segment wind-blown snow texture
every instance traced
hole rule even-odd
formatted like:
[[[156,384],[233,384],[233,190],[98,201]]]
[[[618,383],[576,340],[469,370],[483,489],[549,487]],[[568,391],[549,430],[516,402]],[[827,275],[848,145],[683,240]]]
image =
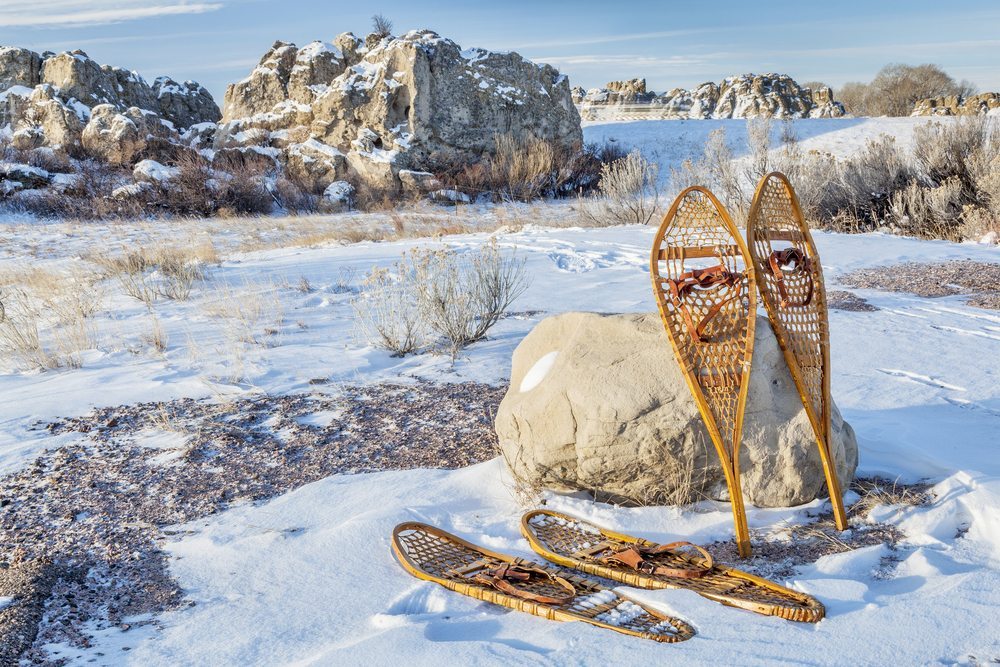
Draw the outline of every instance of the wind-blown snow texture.
[[[240,507],[182,527],[167,545],[172,571],[195,605],[162,616],[163,629],[103,630],[89,650],[52,646],[74,664],[113,664],[488,665],[676,663],[699,664],[970,664],[1000,657],[1000,455],[996,452],[1000,423],[1000,313],[965,306],[961,297],[928,298],[858,289],[878,312],[831,311],[833,393],[860,440],[860,474],[934,482],[935,501],[926,507],[876,509],[873,515],[906,531],[900,563],[888,578],[877,576],[886,549],[877,547],[822,558],[786,583],[822,599],[829,615],[818,625],[797,624],[722,607],[685,591],[628,591],[637,598],[693,622],[699,635],[679,645],[659,645],[580,625],[554,623],[467,599],[411,577],[396,564],[389,550],[389,531],[401,520],[427,521],[491,548],[531,557],[518,531],[519,507],[500,460],[454,471],[419,470],[330,477],[260,505]],[[508,375],[511,351],[541,317],[568,310],[653,311],[646,263],[654,229],[632,226],[606,229],[527,229],[498,235],[501,245],[524,255],[533,284],[513,308],[527,314],[502,320],[488,340],[469,347],[452,370],[448,359],[426,354],[399,359],[367,346],[354,335],[349,295],[335,287],[343,267],[386,266],[419,241],[263,251],[231,257],[213,272],[210,281],[265,290],[307,277],[312,293],[279,286],[288,323],[278,345],[255,351],[246,374],[255,387],[275,394],[303,390],[315,376],[349,384],[418,376],[441,382],[472,378],[501,384]],[[29,430],[35,420],[86,412],[91,406],[246,389],[205,384],[211,360],[191,361],[183,343],[187,336],[208,338],[205,357],[211,357],[213,331],[196,294],[191,302],[156,306],[172,342],[163,358],[93,351],[82,369],[0,377],[6,400],[0,406],[0,469],[20,467],[41,447],[59,446],[61,440]],[[576,497],[548,495],[548,505],[660,541],[727,539],[733,529],[727,506],[705,502],[694,508],[617,508]],[[961,259],[1000,262],[997,248],[915,240],[876,234],[853,236],[818,233],[816,237],[830,289],[842,289],[837,277],[853,269],[904,262]],[[109,305],[125,340],[148,327],[143,305],[118,296]],[[824,505],[817,500],[805,507],[748,511],[752,528],[799,521]],[[590,127],[591,136],[615,131],[624,142],[653,144],[656,123]],[[473,247],[487,237],[482,234],[445,239],[458,248]]]

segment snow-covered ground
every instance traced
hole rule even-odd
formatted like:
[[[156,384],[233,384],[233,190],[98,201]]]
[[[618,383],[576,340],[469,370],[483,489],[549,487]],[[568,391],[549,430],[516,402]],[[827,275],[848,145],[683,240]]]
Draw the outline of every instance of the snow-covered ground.
[[[424,520],[491,548],[531,558],[518,530],[520,507],[499,459],[456,471],[426,470],[333,476],[261,504],[243,505],[178,528],[166,543],[174,576],[194,605],[160,616],[161,629],[102,630],[89,648],[49,647],[72,664],[350,665],[535,664],[580,665],[681,662],[693,664],[975,664],[1000,659],[1000,382],[1000,312],[966,306],[961,297],[927,298],[868,290],[855,291],[880,309],[872,312],[831,311],[834,398],[859,437],[861,474],[933,482],[934,502],[927,506],[876,510],[873,515],[907,533],[891,577],[876,576],[887,548],[880,546],[822,558],[785,583],[822,599],[828,617],[813,627],[714,605],[687,591],[628,592],[692,623],[699,633],[687,642],[664,646],[580,625],[555,623],[480,603],[411,577],[396,564],[388,546],[391,528],[402,520]],[[11,364],[0,377],[0,471],[23,467],[37,452],[83,437],[78,434],[52,436],[31,427],[40,420],[85,413],[95,406],[174,398],[307,391],[313,378],[330,378],[331,385],[413,380],[505,382],[513,348],[542,317],[573,310],[634,312],[654,310],[646,263],[654,229],[634,226],[598,229],[527,227],[497,233],[500,245],[525,257],[532,284],[512,308],[520,314],[500,321],[487,340],[465,350],[453,367],[449,358],[428,354],[397,358],[368,345],[355,331],[352,292],[372,266],[388,266],[413,246],[443,243],[461,249],[478,247],[489,234],[345,245],[330,243],[229,253],[186,302],[157,301],[153,311],[111,287],[96,321],[98,346],[84,354],[82,368],[23,372]],[[728,506],[706,502],[694,508],[617,508],[574,496],[547,495],[549,505],[659,541],[727,539],[733,530]],[[830,290],[846,271],[907,261],[969,260],[1000,262],[998,248],[874,235],[816,234]],[[5,231],[0,270],[34,261],[54,270],[71,270],[88,250],[134,232],[123,226],[70,230],[39,225]],[[650,121],[588,126],[588,141],[611,137],[656,153],[662,165],[679,162],[719,121]],[[916,120],[846,120],[797,122],[805,147],[850,152],[881,131],[906,139]],[[796,509],[748,509],[752,528],[799,522],[824,504],[818,501]],[[223,303],[254,303],[251,343],[233,339],[233,321]],[[166,335],[162,354],[148,343],[155,316]],[[550,219],[564,223],[574,215],[570,205],[553,204]]]

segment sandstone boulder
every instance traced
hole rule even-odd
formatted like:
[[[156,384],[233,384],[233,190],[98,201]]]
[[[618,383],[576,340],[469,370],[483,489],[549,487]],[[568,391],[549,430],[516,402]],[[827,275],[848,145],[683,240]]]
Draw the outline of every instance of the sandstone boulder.
[[[0,93],[16,86],[32,88],[40,83],[41,69],[41,57],[36,53],[28,49],[13,47],[0,47]]]
[[[495,424],[504,458],[517,478],[560,491],[584,490],[606,499],[638,503],[681,503],[704,497],[727,498],[727,490],[718,457],[675,359],[657,314],[602,315],[589,313],[568,313],[543,320],[514,351],[510,387],[499,408]],[[759,317],[740,460],[742,489],[749,502],[761,507],[790,506],[807,502],[825,492],[825,478],[812,431],[779,347],[766,318]],[[833,452],[840,481],[846,489],[857,466],[857,443],[853,432],[834,405],[832,412]]]
[[[179,83],[168,77],[158,77],[152,85],[152,93],[157,103],[152,109],[179,129],[200,125],[217,123],[221,116],[220,111],[210,93],[198,83],[191,80]]]
[[[85,150],[91,155],[113,164],[125,165],[132,164],[145,148],[151,139],[163,139],[176,143],[180,139],[170,126],[164,124],[157,114],[134,107],[128,109],[120,113],[112,104],[101,104],[92,108],[90,120],[82,132],[81,141]]]

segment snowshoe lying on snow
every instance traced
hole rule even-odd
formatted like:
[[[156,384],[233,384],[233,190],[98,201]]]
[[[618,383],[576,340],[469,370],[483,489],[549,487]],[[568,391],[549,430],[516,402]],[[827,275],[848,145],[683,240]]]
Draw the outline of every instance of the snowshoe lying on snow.
[[[451,590],[475,598],[553,620],[583,622],[641,638],[670,643],[686,640],[695,634],[694,628],[685,622],[653,610],[579,574],[486,550],[444,531],[423,523],[408,522],[398,525],[393,532],[393,551],[403,567],[417,578],[435,582]]]
[[[659,545],[636,537],[610,531],[569,515],[545,510],[535,510],[524,514],[520,528],[534,551],[550,561],[632,586],[645,589],[688,588],[709,599],[731,606],[795,621],[818,622],[824,615],[824,607],[818,600],[742,571],[714,564],[710,555],[701,548],[686,542]],[[699,555],[683,552],[683,548],[693,548]]]

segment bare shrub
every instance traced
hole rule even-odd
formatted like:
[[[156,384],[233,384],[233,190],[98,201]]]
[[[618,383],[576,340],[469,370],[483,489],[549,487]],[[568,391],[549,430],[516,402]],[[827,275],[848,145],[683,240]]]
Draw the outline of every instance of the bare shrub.
[[[684,189],[693,185],[701,185],[711,188],[728,208],[744,207],[745,194],[741,186],[739,170],[727,143],[725,129],[721,127],[708,134],[702,157],[697,160],[685,160],[679,169],[671,169],[671,193],[675,195]]]
[[[905,188],[896,191],[892,194],[890,207],[892,223],[904,234],[930,238],[955,238],[959,219],[962,212],[962,184],[958,177],[952,177],[935,187],[924,187],[914,180]]]
[[[274,193],[280,206],[288,212],[295,214],[312,213],[318,211],[319,197],[293,180],[281,175],[275,182]]]
[[[372,25],[373,33],[380,38],[390,37],[392,33],[393,25],[391,20],[381,14],[376,14],[372,16]]]
[[[842,164],[836,183],[827,206],[830,211],[845,212],[869,228],[874,228],[882,224],[889,209],[892,193],[908,184],[914,175],[904,155],[892,136],[882,135],[876,139],[869,140],[863,150]]]
[[[448,186],[473,197],[486,196],[496,201],[528,201],[539,198],[585,192],[597,185],[600,158],[589,151],[573,151],[564,146],[534,137],[521,138],[508,133],[494,135],[494,150],[482,160],[470,163],[464,158],[457,159],[453,156],[435,156],[439,166],[433,170],[440,181]]]
[[[351,302],[356,314],[356,321],[363,336],[374,346],[390,351],[394,356],[403,356],[417,351],[427,344],[430,334],[421,313],[411,267],[399,261],[394,267],[396,274],[385,268],[375,267],[361,284],[357,297]]]
[[[234,169],[221,177],[218,197],[218,209],[227,208],[236,214],[243,215],[252,214],[257,215],[271,213],[276,200],[266,186],[265,172],[258,167],[249,164],[241,168]]]
[[[769,154],[771,149],[771,130],[772,122],[770,117],[758,117],[747,120],[747,143],[749,155],[744,166],[744,175],[748,183],[755,184],[762,178],[771,171],[770,166]],[[798,141],[796,139],[789,137],[787,142]]]
[[[197,153],[183,153],[174,166],[179,170],[169,183],[169,190],[164,186],[161,190],[160,196],[164,203],[164,208],[172,212],[184,215],[208,216],[218,208],[216,203],[218,182],[207,160]]]
[[[496,324],[516,298],[524,292],[528,285],[524,259],[518,259],[514,253],[505,256],[494,239],[475,251],[460,253],[450,248],[414,250],[409,258],[413,269],[414,283],[421,314],[430,329],[441,337],[453,360],[461,349],[484,338],[489,330]]]
[[[923,124],[914,128],[913,145],[913,154],[916,168],[928,181],[939,183],[952,178],[958,178],[969,196],[974,196],[976,185],[970,169],[970,161],[980,157],[988,147],[991,136],[990,125],[986,118],[974,116],[960,118],[955,122],[944,124],[935,122]]]
[[[602,165],[599,191],[602,197],[595,210],[587,209],[595,221],[603,225],[624,224],[648,224],[659,210],[659,198],[658,169],[657,165],[645,159],[637,149],[624,157]]]
[[[161,354],[165,353],[168,347],[168,337],[158,317],[151,315],[150,331],[144,336],[144,340],[156,351]]]
[[[461,349],[486,337],[487,333],[504,315],[514,300],[524,292],[528,284],[523,259],[502,253],[496,241],[492,240],[479,248],[463,253],[451,248],[415,248],[390,269],[375,268],[361,285],[353,304],[361,332],[373,344],[400,356],[429,347],[435,334],[454,361]]]

